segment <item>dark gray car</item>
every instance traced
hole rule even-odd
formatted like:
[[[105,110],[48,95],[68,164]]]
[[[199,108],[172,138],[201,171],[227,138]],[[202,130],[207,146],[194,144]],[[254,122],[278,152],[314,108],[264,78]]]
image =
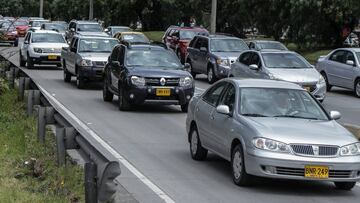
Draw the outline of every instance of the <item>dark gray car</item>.
[[[194,78],[198,74],[207,74],[207,79],[210,84],[214,82],[218,79],[227,77],[230,69],[230,65],[236,61],[242,51],[249,49],[245,42],[241,39],[234,37],[232,37],[221,35],[200,36],[200,35],[193,38],[188,48],[188,54],[186,60],[186,62],[190,64],[190,71]]]

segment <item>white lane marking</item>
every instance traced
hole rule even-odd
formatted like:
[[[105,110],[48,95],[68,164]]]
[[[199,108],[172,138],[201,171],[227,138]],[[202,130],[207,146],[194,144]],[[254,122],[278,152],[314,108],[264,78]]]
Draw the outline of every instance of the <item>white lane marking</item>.
[[[175,203],[175,201],[163,191],[155,184],[152,182],[144,175],[134,166],[115,150],[92,130],[86,125],[69,110],[43,88],[39,85],[38,86],[39,90],[40,89],[42,93],[47,95],[48,98],[51,98],[54,103],[59,107],[84,129],[97,141],[113,155],[118,159],[120,163],[121,163],[130,171],[142,182],[152,190],[153,192],[167,203]]]

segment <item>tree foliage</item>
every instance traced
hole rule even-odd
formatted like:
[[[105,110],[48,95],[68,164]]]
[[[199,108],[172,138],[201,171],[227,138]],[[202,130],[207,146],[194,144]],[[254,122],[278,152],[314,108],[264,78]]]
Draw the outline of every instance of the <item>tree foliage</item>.
[[[285,30],[288,30],[288,41],[295,41],[299,44],[305,47],[318,46],[333,46],[341,43],[343,39],[341,35],[342,30],[346,27],[352,29],[357,25],[358,21],[357,17],[360,13],[360,3],[356,0],[230,0],[218,0],[217,27],[218,31],[223,32],[230,32],[236,35],[243,37],[243,29],[256,27],[261,33],[278,40],[283,34]],[[211,0],[94,0],[94,16],[95,18],[104,20],[107,25],[128,25],[137,21],[141,21],[143,25],[143,30],[162,30],[170,25],[182,22],[188,24],[190,18],[195,17],[198,24],[208,28],[210,21]],[[88,18],[89,0],[44,0],[44,13],[45,17],[58,20],[84,19]],[[39,0],[0,0],[0,14],[14,16],[37,16],[39,12]]]

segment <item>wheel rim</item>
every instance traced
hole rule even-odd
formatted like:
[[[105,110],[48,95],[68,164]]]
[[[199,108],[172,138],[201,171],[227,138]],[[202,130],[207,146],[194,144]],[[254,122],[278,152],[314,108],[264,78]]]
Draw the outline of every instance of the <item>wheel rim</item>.
[[[242,169],[242,162],[241,155],[239,151],[238,151],[234,154],[233,161],[233,169],[234,177],[237,179],[239,179],[241,175]]]
[[[358,81],[355,88],[356,90],[355,89],[356,93],[356,94],[359,98],[360,96],[360,81]]]
[[[191,151],[193,155],[195,155],[197,151],[198,141],[198,139],[196,131],[195,130],[192,132],[191,141]]]
[[[212,81],[213,77],[213,71],[211,67],[208,72],[208,81]]]

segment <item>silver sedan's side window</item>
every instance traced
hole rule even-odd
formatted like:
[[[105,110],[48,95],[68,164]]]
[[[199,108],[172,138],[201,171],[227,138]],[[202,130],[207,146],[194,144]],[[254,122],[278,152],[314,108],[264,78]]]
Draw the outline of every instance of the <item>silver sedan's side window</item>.
[[[211,88],[203,97],[203,100],[211,105],[215,107],[217,105],[221,95],[225,88],[227,84],[226,82],[221,82],[223,83],[219,83]]]
[[[229,107],[230,112],[233,112],[235,104],[236,96],[236,90],[234,86],[235,85],[229,84],[228,88],[227,89],[222,98],[221,103],[220,101],[219,105],[225,105]]]

